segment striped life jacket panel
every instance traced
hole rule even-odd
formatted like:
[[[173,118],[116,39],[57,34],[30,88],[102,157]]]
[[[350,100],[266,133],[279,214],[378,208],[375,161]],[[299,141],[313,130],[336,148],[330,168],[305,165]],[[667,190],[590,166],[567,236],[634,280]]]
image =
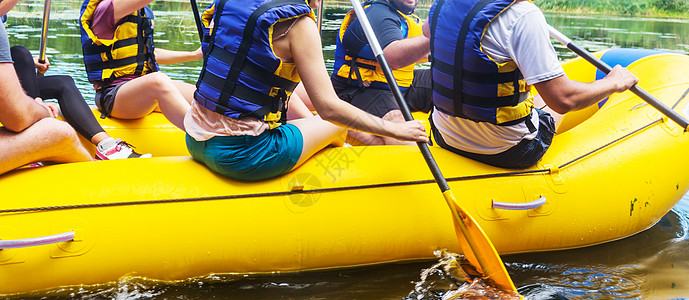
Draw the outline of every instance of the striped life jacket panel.
[[[471,0],[467,1],[439,0],[432,5],[429,14],[431,33],[431,45],[433,88],[433,101],[436,108],[447,114],[480,122],[489,122],[493,124],[506,126],[520,123],[528,118],[533,108],[533,98],[530,92],[531,86],[527,85],[515,62],[497,63],[482,51],[481,41],[491,21],[517,1],[515,0]]]
[[[125,21],[116,28],[113,39],[100,39],[93,32],[91,28],[91,20],[96,7],[102,0],[87,0],[82,3],[80,19],[81,39],[83,57],[88,79],[91,83],[102,82],[109,82],[126,75],[144,75],[158,70],[158,65],[155,59],[154,53],[153,30],[154,16],[151,8],[145,7],[125,17]]]
[[[350,25],[356,20],[356,12],[352,9],[345,16],[338,32],[336,40],[336,49],[333,75],[349,80],[353,86],[363,86],[387,90],[389,87],[384,72],[367,44],[359,53],[353,53],[353,51],[344,47],[342,40]],[[422,28],[419,17],[415,15],[405,15],[385,1],[374,1],[363,4],[365,12],[374,5],[385,5],[395,12],[399,16],[401,23],[401,28],[404,38],[409,38],[422,35]],[[393,74],[399,87],[403,90],[412,85],[414,73],[415,63],[405,67],[393,70]],[[364,81],[359,81],[360,77]]]
[[[206,38],[203,68],[199,77],[194,98],[202,106],[221,115],[237,119],[247,117],[257,118],[267,123],[271,129],[283,124],[288,98],[300,80],[295,64],[284,62],[275,55],[272,47],[273,27],[277,22],[308,16],[315,20],[313,12],[304,0],[215,0],[202,15],[202,22]]]

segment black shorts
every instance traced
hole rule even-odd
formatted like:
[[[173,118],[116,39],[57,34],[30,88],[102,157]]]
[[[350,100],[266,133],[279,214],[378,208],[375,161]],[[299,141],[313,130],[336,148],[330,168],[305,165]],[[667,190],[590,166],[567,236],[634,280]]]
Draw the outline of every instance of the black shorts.
[[[340,99],[341,99],[369,113],[378,117],[382,117],[391,111],[400,109],[391,91],[365,87],[351,86],[346,83],[340,78],[333,77],[333,85]],[[414,78],[411,86],[406,89],[402,93],[409,108],[412,112],[420,111],[428,113],[432,106],[432,92],[431,69],[414,70]]]
[[[533,109],[539,115],[538,134],[533,140],[523,139],[516,145],[500,153],[490,155],[473,153],[460,150],[446,144],[442,136],[432,123],[432,118],[430,118],[433,138],[438,145],[443,148],[468,158],[490,165],[503,168],[514,169],[523,169],[528,168],[536,164],[546,152],[551,144],[554,136],[556,132],[554,120],[550,114],[539,109]],[[532,122],[529,118],[526,122]]]
[[[114,104],[115,97],[120,87],[127,82],[123,82],[118,84],[102,88],[97,91],[95,97],[95,103],[101,112],[100,118],[105,119],[103,118],[110,117]]]

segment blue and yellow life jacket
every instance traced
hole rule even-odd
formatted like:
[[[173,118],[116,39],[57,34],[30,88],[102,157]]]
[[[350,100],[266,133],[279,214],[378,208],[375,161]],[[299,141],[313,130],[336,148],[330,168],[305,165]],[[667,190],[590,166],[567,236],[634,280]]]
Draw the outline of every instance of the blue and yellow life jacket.
[[[429,13],[431,33],[431,43],[433,90],[433,100],[435,107],[443,113],[476,121],[506,126],[519,123],[528,118],[533,107],[533,99],[530,92],[531,86],[527,85],[515,62],[497,63],[482,51],[481,40],[490,22],[506,9],[516,2],[516,0],[484,0],[452,1],[448,5],[445,0],[438,0],[432,6]]]
[[[349,49],[345,49],[342,40],[348,28],[356,19],[356,15],[353,9],[345,15],[337,36],[334,69],[333,74],[348,80],[355,86],[364,86],[382,89],[389,89],[385,75],[370,48],[365,46],[359,53],[353,53]],[[385,5],[396,12],[399,16],[401,21],[403,37],[408,38],[414,37],[422,35],[422,27],[420,23],[420,19],[415,15],[406,15],[391,6],[388,2],[383,1],[381,2],[368,2],[364,4],[364,10],[368,10],[373,5]],[[399,86],[402,90],[412,85],[415,63],[405,67],[393,70],[393,74]],[[359,81],[359,78],[363,78],[363,82]]]
[[[102,0],[85,0],[82,5],[80,17],[81,39],[83,54],[88,80],[93,83],[98,82],[109,82],[126,75],[144,75],[158,70],[158,66],[155,60],[153,40],[153,26],[154,16],[151,8],[145,7],[125,17],[125,21],[116,28],[113,39],[100,39],[93,32],[91,28],[92,17],[96,7]]]
[[[204,50],[204,64],[198,81],[194,98],[202,106],[221,115],[233,118],[253,117],[267,122],[271,129],[279,126],[287,106],[287,100],[300,80],[295,64],[284,62],[274,54],[272,47],[273,27],[278,22],[305,16],[309,16],[315,20],[314,14],[305,0],[215,0],[203,14],[202,21],[206,43],[202,46]]]

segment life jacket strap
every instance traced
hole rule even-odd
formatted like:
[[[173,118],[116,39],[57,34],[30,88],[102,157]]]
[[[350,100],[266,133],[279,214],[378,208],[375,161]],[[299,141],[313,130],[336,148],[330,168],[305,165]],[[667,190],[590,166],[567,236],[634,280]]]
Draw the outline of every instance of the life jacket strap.
[[[227,106],[230,98],[234,93],[235,88],[240,85],[235,84],[238,80],[239,76],[244,68],[245,64],[248,60],[249,51],[253,42],[253,36],[257,23],[258,18],[269,9],[280,6],[293,4],[294,5],[304,4],[304,1],[294,0],[275,0],[265,3],[258,7],[249,17],[247,21],[246,26],[243,32],[242,39],[227,75],[224,87],[220,90],[221,92],[217,103],[223,106]],[[222,13],[227,0],[221,0],[216,11],[214,23],[219,24]],[[214,30],[211,37],[210,51],[217,47],[214,42],[216,34],[220,30]],[[223,112],[216,109],[216,113],[223,114]]]
[[[240,72],[248,75],[257,80],[265,82],[268,77],[272,86],[282,88],[290,91],[295,89],[298,83],[278,76],[262,67],[247,59],[247,61]],[[233,65],[236,58],[235,54],[220,47],[212,47],[208,56],[219,60],[229,66]],[[205,74],[202,74],[202,80]]]
[[[280,103],[286,100],[286,93],[284,89],[278,89],[278,94],[275,96],[270,96],[242,85],[233,84],[233,96],[252,103],[262,107],[255,111],[247,113],[242,113],[241,116],[251,116],[262,120],[265,114],[279,111],[285,105]],[[226,80],[210,72],[205,72],[202,81],[214,89],[219,90],[226,86]],[[217,103],[217,110],[227,111],[228,107],[228,104]]]
[[[471,23],[479,12],[493,1],[491,0],[482,0],[472,8],[464,20],[459,33],[457,41],[457,48],[455,54],[455,66],[453,74],[454,82],[454,87],[453,91],[454,97],[450,98],[455,100],[455,114],[463,116],[463,110],[464,94],[462,90],[464,78],[464,63],[465,41],[469,31]],[[438,6],[437,10],[440,10],[440,6]]]
[[[145,10],[142,8],[137,15],[126,15],[125,22],[137,23],[137,36],[120,40],[109,46],[103,45],[93,45],[89,47],[83,48],[83,55],[105,55],[106,59],[105,61],[86,63],[85,66],[87,72],[96,72],[108,69],[115,69],[137,63],[137,67],[133,75],[142,75],[146,62],[148,62],[153,73],[158,70],[154,55],[153,36],[153,31],[151,18],[145,16]],[[113,59],[113,50],[133,45],[137,45],[137,54],[133,56],[119,59]],[[101,79],[104,81],[113,81],[114,77]]]

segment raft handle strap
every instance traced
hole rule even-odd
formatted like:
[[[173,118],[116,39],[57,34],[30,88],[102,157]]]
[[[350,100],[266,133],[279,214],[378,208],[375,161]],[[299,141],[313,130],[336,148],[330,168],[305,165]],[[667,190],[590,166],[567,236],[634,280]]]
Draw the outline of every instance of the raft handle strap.
[[[542,196],[538,199],[530,202],[522,203],[514,203],[500,202],[492,200],[492,208],[498,209],[509,210],[525,210],[534,209],[539,207],[546,203],[546,198]]]
[[[41,245],[51,244],[68,241],[74,240],[75,234],[74,230],[67,232],[53,235],[33,238],[20,239],[12,240],[0,240],[0,250],[4,249],[17,248],[22,248]]]

